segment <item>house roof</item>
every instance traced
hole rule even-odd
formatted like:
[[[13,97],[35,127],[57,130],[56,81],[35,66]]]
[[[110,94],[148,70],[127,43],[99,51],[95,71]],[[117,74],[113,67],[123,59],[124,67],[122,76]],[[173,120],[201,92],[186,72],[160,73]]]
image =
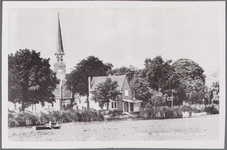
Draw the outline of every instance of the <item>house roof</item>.
[[[90,91],[95,91],[96,86],[101,83],[105,82],[106,79],[109,78],[113,81],[117,81],[118,85],[117,90],[121,91],[126,77],[126,75],[119,75],[117,76],[101,76],[93,77],[91,80],[91,86]]]

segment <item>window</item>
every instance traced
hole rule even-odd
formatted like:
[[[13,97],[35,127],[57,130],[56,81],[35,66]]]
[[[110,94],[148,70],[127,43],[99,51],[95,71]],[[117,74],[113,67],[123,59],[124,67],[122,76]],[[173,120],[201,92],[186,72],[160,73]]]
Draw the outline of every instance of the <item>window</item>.
[[[125,96],[128,96],[128,90],[125,90]]]
[[[116,101],[112,101],[111,103],[111,107],[112,109],[116,109],[117,107],[117,102]]]

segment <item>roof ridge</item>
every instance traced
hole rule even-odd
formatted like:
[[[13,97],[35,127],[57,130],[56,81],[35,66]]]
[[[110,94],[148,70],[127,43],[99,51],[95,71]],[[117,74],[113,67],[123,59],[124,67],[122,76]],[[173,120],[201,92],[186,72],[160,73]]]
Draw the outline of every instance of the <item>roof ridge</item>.
[[[123,83],[124,84],[126,79],[126,75],[116,75],[114,76],[96,76],[92,77],[91,81],[90,85],[91,83],[91,90],[93,90],[93,89],[96,85],[102,81],[103,83],[105,79],[109,78],[113,80],[113,81],[117,81],[120,89],[121,91],[123,87]]]

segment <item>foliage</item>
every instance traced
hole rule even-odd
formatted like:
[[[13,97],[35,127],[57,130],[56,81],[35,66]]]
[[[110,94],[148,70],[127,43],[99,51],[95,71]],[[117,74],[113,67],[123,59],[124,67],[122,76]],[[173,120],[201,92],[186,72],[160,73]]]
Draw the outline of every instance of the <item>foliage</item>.
[[[66,80],[67,89],[71,90],[73,94],[74,93],[78,93],[80,95],[87,95],[87,97],[89,93],[88,90],[88,77],[99,76],[103,76],[107,75],[107,72],[113,67],[112,64],[108,63],[105,64],[100,60],[96,57],[92,56],[90,56],[78,63],[74,70],[66,77],[67,81]],[[88,109],[89,107],[89,103],[87,103],[88,105]]]
[[[190,115],[191,117],[192,112],[196,113],[205,112],[205,111],[210,113],[212,114],[219,113],[217,105],[211,106],[213,105],[206,105],[208,106],[202,105],[182,105],[180,106],[170,107],[166,106],[154,107],[145,107],[140,109],[140,112],[139,117],[144,118],[181,118],[183,117],[182,112],[188,112]]]
[[[22,109],[24,112],[25,104],[34,103],[32,104],[37,103],[39,102],[44,103],[45,101],[50,102],[56,101],[53,92],[59,82],[55,74],[50,68],[49,59],[45,59],[40,57],[40,54],[33,50],[31,51],[27,49],[23,49],[25,50],[20,50],[15,53],[15,55],[12,54],[8,55],[8,91],[9,93],[8,97],[9,101],[13,102],[18,101],[22,102]]]
[[[145,107],[154,107],[152,106],[156,107],[163,106],[165,104],[166,100],[166,96],[161,93],[162,92],[158,91],[153,90],[155,91],[150,91],[151,96],[148,102]]]
[[[176,88],[178,84],[177,75],[175,74],[173,74],[173,69],[171,65],[170,66],[171,60],[169,60],[165,62],[162,58],[161,56],[158,56],[153,59],[147,58],[145,61],[145,66],[146,78],[149,84],[149,87],[157,91],[161,88],[162,89],[171,89]]]
[[[134,78],[134,76],[138,74],[139,72],[140,71],[136,68],[132,66],[128,67],[122,66],[124,67],[117,68],[109,71],[108,74],[115,75],[126,75],[127,78],[129,82]]]
[[[8,126],[11,127],[18,126],[22,126],[31,125],[40,124],[40,121],[37,115],[32,114],[31,112],[25,112],[13,113],[9,112],[8,115]]]
[[[103,108],[104,104],[107,103],[107,109],[109,109],[109,105],[110,99],[115,100],[119,94],[121,92],[117,90],[118,85],[117,81],[113,81],[109,78],[107,78],[105,82],[101,83],[99,83],[95,89],[95,91],[94,91],[92,99],[96,101],[97,102],[99,102],[100,107]]]
[[[215,104],[211,104],[213,105],[206,105],[205,109],[205,113],[206,112],[210,114],[219,114],[219,106]]]
[[[192,106],[187,105],[184,105],[180,106],[180,107],[183,112],[189,112],[191,114],[193,110],[191,107]]]
[[[219,81],[215,81],[217,82],[213,82],[213,84],[211,88],[209,90],[210,103],[219,104]]]
[[[207,106],[203,105],[199,105],[197,104],[195,105],[191,105],[191,109],[192,108],[194,113],[206,112],[205,111],[205,107]]]
[[[27,112],[13,113],[9,112],[8,117],[8,126],[10,127],[19,126],[23,126],[36,125],[48,123],[49,121],[63,123],[67,122],[80,121],[100,121],[104,120],[104,117],[102,113],[101,112],[90,109],[91,110],[84,109],[86,110],[77,111],[73,110],[61,111],[54,111],[56,110],[45,112]]]
[[[151,90],[149,88],[148,83],[145,78],[137,77],[135,79],[134,77],[130,83],[131,87],[136,99],[143,100],[143,103],[141,104],[147,104],[152,95]]]
[[[182,118],[182,111],[180,107],[171,108],[167,106],[163,106],[159,107],[141,108],[140,111],[139,117],[142,118],[159,118],[163,119],[170,118]]]
[[[121,110],[115,109],[113,110],[109,110],[108,112],[108,116],[109,114],[111,118],[115,118],[117,116],[122,115],[123,111]]]
[[[203,101],[202,101],[205,97],[205,92],[204,94],[205,88],[205,79],[204,70],[195,62],[191,60],[187,59],[180,59],[176,61],[172,65],[176,73],[179,77],[180,81],[180,86],[183,90],[184,88],[185,96],[186,96],[185,99],[187,102],[194,103],[203,103]]]

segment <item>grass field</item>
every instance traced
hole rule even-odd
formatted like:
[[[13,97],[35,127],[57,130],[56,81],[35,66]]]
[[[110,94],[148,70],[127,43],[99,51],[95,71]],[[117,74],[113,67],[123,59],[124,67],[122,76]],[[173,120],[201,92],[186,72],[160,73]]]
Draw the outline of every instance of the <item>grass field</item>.
[[[8,129],[8,133],[9,141],[134,141],[157,140],[207,140],[218,139],[219,135],[219,115],[206,115],[204,116],[188,118],[171,119],[157,120],[127,120],[115,121],[93,122],[84,122],[68,123],[62,124],[61,129],[57,130],[48,130],[36,131],[31,127],[17,127]]]

